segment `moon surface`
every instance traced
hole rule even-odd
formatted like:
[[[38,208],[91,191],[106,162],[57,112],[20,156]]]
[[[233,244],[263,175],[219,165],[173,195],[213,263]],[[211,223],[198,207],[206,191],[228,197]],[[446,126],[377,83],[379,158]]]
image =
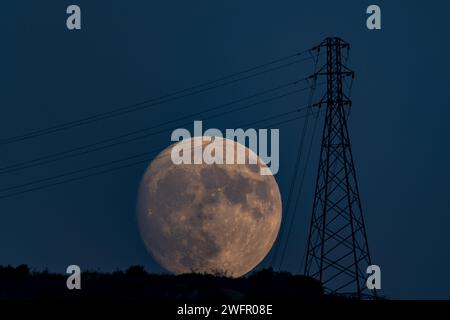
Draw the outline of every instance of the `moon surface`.
[[[147,249],[159,264],[167,270],[177,274],[195,272],[204,273],[221,274],[233,277],[239,277],[247,273],[260,263],[271,249],[280,228],[282,212],[281,197],[277,183],[272,175],[260,175],[260,168],[267,167],[255,153],[242,145],[237,149],[238,142],[218,137],[195,137],[177,143],[164,150],[154,159],[145,172],[139,188],[137,204],[137,215],[140,232]],[[174,164],[171,159],[171,149],[179,143],[190,143],[195,139],[200,139],[203,148],[216,139],[222,139],[224,147],[230,144],[237,150],[246,150],[244,157],[248,160],[250,155],[257,156],[258,164],[216,164]]]

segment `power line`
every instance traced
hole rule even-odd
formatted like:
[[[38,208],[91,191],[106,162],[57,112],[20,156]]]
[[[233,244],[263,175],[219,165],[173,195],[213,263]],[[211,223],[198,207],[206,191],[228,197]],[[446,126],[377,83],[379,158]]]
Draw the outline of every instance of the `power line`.
[[[136,155],[126,157],[92,166],[68,172],[54,176],[46,178],[36,180],[26,183],[5,188],[0,189],[0,193],[17,189],[23,188],[31,185],[35,185],[44,182],[58,179],[84,172],[109,166],[115,164],[138,158],[159,152],[165,148],[157,148],[159,149],[154,149],[148,152],[136,154]]]
[[[267,93],[276,91],[296,84],[303,80],[297,80],[299,81],[294,81],[272,88],[264,90],[254,94],[219,105],[215,107],[204,110],[181,117],[164,122],[157,125],[139,129],[131,132],[114,137],[102,140],[98,142],[89,144],[75,148],[45,156],[23,162],[5,167],[0,168],[0,173],[7,173],[9,169],[12,169],[36,162],[40,162],[44,160],[49,159],[71,153],[88,148],[94,147],[105,143],[115,141],[120,139],[147,131],[153,129],[183,120],[212,111],[218,110],[231,105],[237,103],[263,95]]]
[[[168,128],[153,132],[148,133],[121,141],[116,142],[104,145],[105,143],[114,141],[159,127],[175,121],[179,121],[192,116],[192,114],[184,117],[151,127],[142,129],[129,133],[100,141],[95,143],[82,146],[31,160],[17,164],[5,167],[0,170],[0,174],[4,174],[35,167],[78,156],[102,150],[149,137],[154,135],[173,130],[175,128]],[[290,91],[286,93],[249,104],[206,117],[203,120],[207,120],[211,119],[234,112],[240,111],[265,103],[277,100],[293,94],[307,90],[309,88],[302,88],[296,90]],[[198,112],[193,116],[216,110],[237,102],[243,101],[242,98],[231,102],[206,111]],[[287,84],[290,85],[295,84],[305,80],[303,79]],[[188,125],[191,123],[189,122],[178,125]],[[272,91],[275,89],[271,89],[267,91]]]
[[[285,213],[286,211],[286,220],[289,216],[289,212],[292,194],[293,194],[295,184],[302,153],[303,144],[304,138],[304,130],[302,130],[300,136],[298,150],[296,160],[294,166],[294,172],[289,189],[286,208]],[[279,234],[279,238],[278,243],[275,247],[274,252],[271,258],[271,265],[274,265],[277,261],[279,249],[282,244],[284,231],[283,227]],[[302,128],[306,128],[306,120],[309,118],[305,118],[305,122]],[[308,111],[310,110],[308,107]]]
[[[293,213],[295,213],[291,219],[291,223],[289,225],[285,243],[282,252],[279,267],[281,268],[286,254],[290,236],[291,236],[292,228],[295,222],[296,215],[295,214],[297,212],[299,200],[303,191],[303,188],[309,161],[311,154],[313,142],[314,142],[315,134],[318,122],[318,112],[316,114],[313,131],[308,148],[306,156],[306,160],[304,166],[297,195],[295,202]]]
[[[60,185],[72,182],[86,179],[92,177],[130,167],[138,165],[143,163],[147,163],[153,159],[152,157],[115,167],[96,172],[89,174],[68,179],[48,184],[27,189],[11,193],[4,194],[0,196],[0,199],[10,198],[11,197]],[[9,188],[0,189],[1,192],[9,191],[14,189],[21,188],[47,181],[53,180],[59,178],[70,176],[81,172],[93,170],[95,168],[99,168],[123,161],[129,160],[133,158],[137,158],[145,155],[143,153],[136,155],[102,164],[56,176],[35,181],[18,186],[14,186]],[[302,118],[311,116],[311,113],[306,115],[302,115],[285,120],[270,124],[269,126],[282,125]],[[284,113],[253,122],[253,124],[273,119],[279,117],[289,114],[285,111]],[[163,150],[164,148],[151,150],[151,153],[157,154],[156,153]],[[298,112],[299,108],[288,113]],[[243,127],[250,125],[252,123],[242,126]],[[313,114],[322,112],[319,111]]]
[[[301,52],[271,61],[267,63],[238,72],[210,81],[206,82],[167,94],[137,103],[109,111],[99,113],[83,118],[42,129],[35,130],[30,132],[9,138],[0,140],[0,145],[4,145],[37,137],[92,123],[98,121],[107,119],[133,112],[150,108],[165,103],[170,102],[194,95],[199,94],[221,87],[229,85],[274,71],[294,65],[311,59],[311,57],[296,60],[249,75],[217,84],[222,81],[231,79],[237,76],[263,68],[300,56],[311,50],[306,50]]]
[[[85,179],[95,176],[110,172],[116,171],[121,169],[126,168],[133,166],[150,161],[152,159],[150,158],[148,159],[142,160],[125,165],[105,170],[87,175],[73,178],[66,180],[46,185],[33,188],[17,192],[4,195],[0,196],[0,199],[8,198],[14,196],[39,190],[67,183]]]
[[[300,165],[301,158],[303,154],[303,148],[306,136],[308,126],[308,122],[309,118],[307,117],[304,122],[304,124],[299,136],[300,137],[297,155],[294,166],[294,172],[289,189],[286,208],[286,219],[288,222],[291,217],[288,229],[290,230],[292,225],[293,221],[290,214],[290,207],[294,190],[296,185],[298,172]],[[278,242],[276,246],[273,254],[271,258],[271,265],[273,265],[277,262],[278,254],[283,242],[284,229],[283,227],[280,233]],[[308,103],[308,111],[312,113],[312,107],[314,95],[317,84],[317,78],[313,77],[313,82],[309,96]],[[318,61],[318,55],[316,55],[315,60],[314,71],[316,70]],[[279,265],[279,270],[281,267],[284,254],[284,248],[283,251],[282,258]],[[290,232],[288,231],[288,235],[284,246],[285,248],[288,241]]]
[[[316,115],[315,120],[308,151],[307,152],[303,170],[301,173],[300,185],[295,199],[295,203],[293,212],[290,216],[290,220],[287,231],[286,240],[284,243],[281,253],[281,257],[279,263],[279,269],[281,269],[284,260],[293,226],[295,222],[296,214],[298,206],[298,201],[302,192],[307,169],[309,162],[310,155],[317,125],[318,115]],[[299,147],[298,162],[295,166],[300,166],[300,158],[304,143],[305,143],[307,127],[309,118],[305,118],[305,124],[303,130],[301,146]],[[317,81],[317,77],[313,77],[313,83],[309,98],[309,107],[308,111],[312,112],[313,100]],[[317,68],[318,57],[317,56],[315,65],[314,70],[315,72]],[[288,205],[290,207],[291,195],[290,193]],[[296,181],[293,181],[293,183],[291,186],[292,190],[294,186]],[[295,173],[295,178],[297,177],[298,167]]]
[[[0,189],[0,193],[3,192],[21,188],[31,185],[37,184],[43,182],[56,179],[61,178],[83,172],[92,170],[133,159],[143,157],[153,153],[162,151],[165,148],[161,147],[156,149],[150,150],[149,152],[141,153],[119,159],[81,169],[76,170],[55,176],[47,178],[37,180],[23,184],[17,185],[11,187]],[[254,122],[240,126],[244,128],[252,124],[256,124],[262,122],[270,120],[301,112],[304,108],[297,108],[297,109],[277,114]],[[303,115],[300,117],[310,116],[309,115]]]

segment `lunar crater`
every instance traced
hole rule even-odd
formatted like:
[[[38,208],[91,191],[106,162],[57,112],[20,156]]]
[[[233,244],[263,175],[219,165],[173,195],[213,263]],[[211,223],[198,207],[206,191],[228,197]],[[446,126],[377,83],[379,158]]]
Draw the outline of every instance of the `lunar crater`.
[[[244,275],[260,263],[270,250],[276,238],[281,222],[281,198],[277,184],[273,176],[260,176],[260,168],[266,165],[259,159],[258,164],[191,164],[173,165],[170,155],[173,145],[160,153],[148,167],[142,179],[138,194],[137,211],[140,232],[147,249],[162,267],[177,274],[190,272],[215,273],[219,272],[236,277]],[[224,139],[224,143],[232,143],[236,146],[236,142]],[[200,136],[192,139],[202,139]]]

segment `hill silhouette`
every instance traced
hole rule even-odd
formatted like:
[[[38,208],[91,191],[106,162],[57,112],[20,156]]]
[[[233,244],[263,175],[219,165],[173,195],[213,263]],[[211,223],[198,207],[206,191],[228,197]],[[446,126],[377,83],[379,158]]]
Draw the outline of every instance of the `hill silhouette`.
[[[213,275],[203,274],[190,274],[176,275],[147,273],[143,266],[131,266],[125,271],[116,271],[111,273],[89,272],[91,271],[82,272],[81,281],[81,290],[68,290],[66,286],[67,275],[50,273],[46,271],[31,271],[27,265],[21,265],[16,267],[0,267],[0,300],[121,300],[192,301],[212,302],[237,301],[256,301],[260,302],[277,300],[306,299],[334,299],[332,297],[325,295],[320,282],[309,277],[282,272],[275,272],[271,269],[265,269],[240,278],[230,278],[220,274]]]

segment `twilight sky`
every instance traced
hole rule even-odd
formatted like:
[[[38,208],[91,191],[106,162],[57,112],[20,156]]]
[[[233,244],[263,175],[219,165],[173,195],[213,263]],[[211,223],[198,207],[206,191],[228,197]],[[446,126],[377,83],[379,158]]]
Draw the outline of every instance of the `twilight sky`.
[[[209,1],[205,0],[99,1],[43,1],[19,0],[2,4],[0,15],[0,70],[1,98],[0,139],[6,138],[153,98],[312,47],[328,36],[339,36],[351,43],[350,67],[356,72],[350,128],[373,263],[380,265],[382,272],[382,293],[393,298],[450,298],[450,207],[448,182],[450,178],[449,92],[450,61],[449,26],[447,20],[450,4],[440,1],[376,1],[382,11],[382,31],[372,32],[365,28],[367,1]],[[147,253],[138,233],[135,211],[136,190],[145,168],[145,163],[110,173],[0,200],[0,265],[25,263],[36,269],[64,272],[68,264],[79,264],[81,268],[108,271],[141,263],[151,271],[161,271]],[[291,81],[309,74],[314,66],[308,61],[274,73],[143,111],[42,137],[0,146],[0,167],[6,166],[76,147],[153,125]],[[155,136],[46,165],[1,175],[0,187],[4,188],[152,150],[169,144],[170,133],[162,133]],[[319,141],[314,144],[299,208],[283,269],[293,272],[298,270],[305,246],[307,225],[310,217]],[[206,127],[230,128],[306,104],[308,96],[306,92],[205,122]],[[285,201],[292,174],[299,134],[303,120],[280,126],[281,141],[280,170],[276,177]],[[82,12],[82,31],[70,32],[65,27],[65,8],[71,3],[80,5]]]

